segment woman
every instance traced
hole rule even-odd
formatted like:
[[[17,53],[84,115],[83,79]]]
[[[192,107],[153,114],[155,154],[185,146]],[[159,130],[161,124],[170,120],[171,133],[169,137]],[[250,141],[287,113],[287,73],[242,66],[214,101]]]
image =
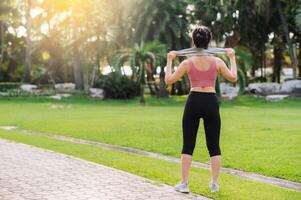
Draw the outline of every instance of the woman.
[[[215,84],[217,74],[220,73],[228,80],[235,83],[237,79],[237,70],[234,49],[226,49],[226,54],[230,60],[231,65],[231,69],[229,70],[223,60],[217,57],[207,55],[197,56],[193,56],[183,61],[174,73],[172,73],[172,63],[176,56],[176,52],[172,51],[168,53],[165,80],[166,84],[172,84],[181,78],[187,72],[191,85],[191,89],[185,107],[182,121],[183,139],[183,143],[181,159],[181,163],[182,179],[180,183],[175,186],[175,190],[185,193],[189,193],[188,182],[188,178],[189,170],[191,165],[193,152],[195,147],[195,143],[199,125],[200,118],[202,118],[205,132],[207,148],[211,159],[211,179],[209,186],[211,192],[215,192],[219,191],[218,179],[221,163],[221,153],[219,144],[221,120],[220,119],[218,98],[216,97]],[[202,26],[193,30],[192,39],[195,47],[207,49],[212,36],[210,31],[206,26]]]

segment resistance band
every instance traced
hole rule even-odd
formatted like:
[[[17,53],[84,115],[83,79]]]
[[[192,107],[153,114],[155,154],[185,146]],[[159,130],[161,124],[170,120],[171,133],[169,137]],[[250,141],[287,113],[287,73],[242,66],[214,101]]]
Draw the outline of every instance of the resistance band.
[[[224,54],[226,53],[226,49],[224,48],[211,48],[205,49],[201,48],[197,48],[193,47],[195,48],[190,48],[177,51],[176,52],[177,56],[198,56],[207,55],[220,54]]]

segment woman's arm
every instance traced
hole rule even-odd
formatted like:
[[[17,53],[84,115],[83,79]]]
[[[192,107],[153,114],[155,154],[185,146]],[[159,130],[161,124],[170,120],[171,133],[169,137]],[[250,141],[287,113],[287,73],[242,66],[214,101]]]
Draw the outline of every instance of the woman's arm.
[[[227,67],[224,61],[220,59],[218,61],[217,65],[221,73],[228,81],[233,82],[233,83],[237,81],[237,67],[236,62],[235,53],[233,49],[229,48],[230,49],[227,49],[226,55],[229,57],[230,61],[230,67],[231,65],[230,71]]]
[[[186,61],[181,62],[181,63],[177,69],[173,74],[172,71],[172,63],[174,58],[176,58],[176,53],[173,51],[172,51],[168,53],[167,58],[167,62],[165,74],[165,83],[168,84],[172,84],[181,78],[187,71],[187,66]]]

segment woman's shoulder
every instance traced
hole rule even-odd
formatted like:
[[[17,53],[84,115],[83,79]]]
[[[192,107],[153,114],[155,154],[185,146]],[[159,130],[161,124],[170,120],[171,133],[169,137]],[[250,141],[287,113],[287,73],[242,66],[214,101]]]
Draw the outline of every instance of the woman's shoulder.
[[[219,57],[215,56],[212,56],[216,63],[221,63],[225,61]]]
[[[220,69],[221,67],[224,63],[223,59],[219,58],[221,57],[211,56],[213,57],[213,61],[215,64],[215,66],[218,72],[220,72]]]
[[[187,58],[180,63],[184,65],[189,65],[192,61],[192,59],[191,58]]]

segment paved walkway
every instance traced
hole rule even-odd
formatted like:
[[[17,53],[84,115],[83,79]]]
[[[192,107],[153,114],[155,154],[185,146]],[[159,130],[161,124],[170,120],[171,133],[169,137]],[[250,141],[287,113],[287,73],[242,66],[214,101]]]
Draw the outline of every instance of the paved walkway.
[[[40,200],[44,199],[63,200],[81,199],[102,200],[110,200],[153,199],[175,200],[198,199],[203,200],[207,198],[191,194],[187,195],[175,192],[171,186],[161,184],[159,185],[150,180],[125,172],[87,161],[23,144],[17,143],[2,139],[0,139],[0,199],[4,200],[35,199]]]
[[[173,162],[180,163],[180,159],[173,157],[160,154],[141,150],[129,147],[120,146],[116,145],[103,143],[99,142],[81,139],[74,138],[66,136],[48,133],[45,133],[27,130],[21,129],[16,128],[18,127],[14,127],[6,126],[7,127],[0,126],[0,128],[7,130],[17,130],[22,133],[41,136],[46,137],[54,138],[75,143],[83,144],[87,144],[97,146],[103,148],[115,149],[128,152],[142,155],[155,158],[169,161]],[[247,172],[240,170],[228,168],[223,168],[222,166],[221,171],[224,173],[240,177],[249,180],[261,182],[270,184],[294,190],[301,191],[301,183],[287,180],[279,178],[266,176],[250,172]],[[206,169],[210,169],[210,165],[208,164],[193,161],[192,166]]]

